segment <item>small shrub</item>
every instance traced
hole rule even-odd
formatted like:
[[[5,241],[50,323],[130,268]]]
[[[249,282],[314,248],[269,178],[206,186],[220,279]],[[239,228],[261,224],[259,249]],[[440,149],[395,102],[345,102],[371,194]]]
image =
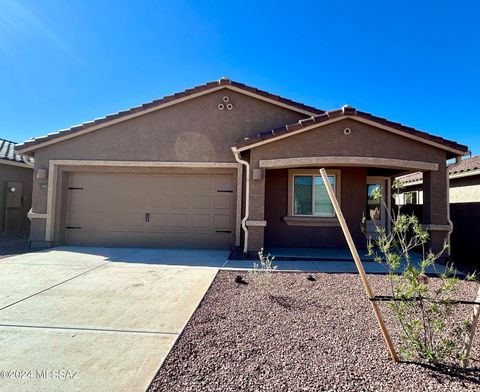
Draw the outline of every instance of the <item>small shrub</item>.
[[[275,257],[269,254],[265,256],[263,248],[258,252],[259,260],[253,263],[254,268],[252,272],[253,281],[260,287],[270,296],[272,296],[273,285],[272,284],[272,272],[276,270],[277,266],[273,264]]]
[[[448,248],[446,244],[438,255],[425,248],[430,236],[416,217],[402,214],[400,205],[397,214],[389,213],[380,189],[371,196],[382,203],[391,223],[391,229],[389,233],[382,227],[376,227],[376,238],[368,238],[368,252],[375,260],[388,266],[388,276],[390,283],[391,300],[387,304],[401,327],[402,346],[400,352],[409,359],[418,358],[435,365],[452,361],[463,361],[462,352],[463,342],[468,332],[469,320],[457,322],[454,316],[456,301],[452,298],[458,298],[458,286],[459,280],[452,265],[446,267],[445,273],[438,273],[438,279],[429,279],[426,269],[435,268],[435,262]],[[421,249],[421,258],[419,262],[411,262],[411,251]],[[396,194],[401,188],[401,183],[395,182],[393,187]],[[476,279],[472,274],[468,279]]]

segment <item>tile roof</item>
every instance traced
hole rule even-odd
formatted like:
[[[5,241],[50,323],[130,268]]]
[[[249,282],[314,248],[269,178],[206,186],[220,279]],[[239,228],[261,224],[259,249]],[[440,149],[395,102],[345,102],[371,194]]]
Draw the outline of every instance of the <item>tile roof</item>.
[[[466,173],[471,172],[476,170],[480,170],[480,155],[464,159],[457,163],[453,163],[448,166],[449,174],[451,176],[457,174]],[[422,172],[416,172],[398,178],[402,183],[408,185],[419,181],[423,181],[423,176]]]
[[[423,173],[421,172],[416,172],[414,173],[413,173],[398,177],[398,179],[401,183],[405,185],[418,182],[419,181],[423,181]]]
[[[324,111],[317,108],[300,103],[238,82],[233,81],[227,78],[221,78],[220,80],[210,82],[187,89],[181,92],[166,96],[138,106],[112,114],[62,130],[42,136],[30,139],[17,145],[17,150],[20,150],[38,145],[56,138],[68,135],[127,116],[171,102],[221,86],[231,86],[263,97],[294,108],[311,113],[318,114],[324,113]]]
[[[455,163],[449,166],[449,173],[450,175],[473,171],[474,170],[479,170],[480,168],[480,155],[475,156],[470,158],[464,159],[457,163]]]
[[[21,163],[33,164],[33,158],[26,156],[20,155],[15,152],[15,143],[4,139],[0,139],[0,159],[3,160]]]
[[[384,118],[375,116],[369,113],[360,111],[353,107],[345,105],[341,108],[325,112],[297,122],[293,124],[284,126],[280,128],[257,133],[238,142],[236,146],[238,148],[249,146],[265,140],[274,139],[291,132],[297,131],[315,124],[320,124],[329,120],[341,117],[357,117],[369,120],[382,125],[390,127],[420,138],[466,153],[468,152],[468,147],[446,139],[418,130]]]

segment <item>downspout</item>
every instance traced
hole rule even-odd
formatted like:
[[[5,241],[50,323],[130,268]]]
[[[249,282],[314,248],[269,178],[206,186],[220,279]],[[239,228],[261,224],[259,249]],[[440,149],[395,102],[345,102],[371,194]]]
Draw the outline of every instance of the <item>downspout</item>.
[[[241,225],[244,232],[244,248],[243,253],[246,254],[248,253],[248,229],[246,223],[249,217],[249,204],[250,182],[250,163],[240,158],[240,151],[234,147],[231,148],[237,162],[245,166],[246,172],[245,196],[245,215],[241,221]]]
[[[447,235],[448,255],[451,256],[451,235],[453,231],[453,222],[451,221],[450,210],[450,184],[449,169],[447,164],[446,173],[447,199],[447,220],[450,227]]]

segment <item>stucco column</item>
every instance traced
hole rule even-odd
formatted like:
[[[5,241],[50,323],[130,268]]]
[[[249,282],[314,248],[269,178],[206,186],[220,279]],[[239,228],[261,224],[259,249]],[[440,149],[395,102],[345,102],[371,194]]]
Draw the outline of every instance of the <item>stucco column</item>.
[[[260,179],[254,179],[253,170],[258,169],[258,163],[254,161],[250,168],[251,171],[250,176],[250,212],[249,221],[259,222],[264,221],[265,217],[264,206],[265,208],[265,177],[264,172]],[[247,223],[249,233],[248,250],[250,252],[258,252],[264,245],[264,226],[252,226]]]
[[[428,171],[423,173],[423,222],[429,228],[430,238],[430,246],[434,252],[438,252],[442,249],[444,242],[448,237],[449,226],[448,217],[448,211],[449,207],[447,194],[448,188],[446,173],[446,167],[445,163],[440,163],[438,171]]]

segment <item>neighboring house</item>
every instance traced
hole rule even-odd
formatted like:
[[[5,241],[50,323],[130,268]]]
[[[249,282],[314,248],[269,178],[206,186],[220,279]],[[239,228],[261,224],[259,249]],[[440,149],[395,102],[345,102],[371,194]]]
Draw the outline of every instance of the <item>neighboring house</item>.
[[[33,158],[15,153],[15,143],[0,138],[0,182],[1,183],[0,200],[1,211],[0,218],[1,238],[13,238],[17,236],[24,237],[29,228],[30,222],[26,216],[31,206],[33,174]]]
[[[480,155],[462,160],[458,159],[448,166],[449,178],[449,184],[450,218],[453,224],[451,243],[452,258],[460,265],[477,270],[480,265],[480,259],[475,245],[480,237],[480,215]],[[422,173],[414,173],[398,178],[405,186],[403,191],[397,198],[396,203],[402,205],[418,215],[422,215],[423,203],[423,178]]]
[[[221,248],[241,247],[251,253],[265,247],[346,247],[346,243],[325,191],[318,168],[326,167],[357,246],[365,246],[365,239],[360,228],[363,214],[370,216],[370,210],[379,225],[387,225],[384,211],[367,196],[380,185],[389,201],[390,181],[402,173],[424,171],[426,180],[424,220],[432,230],[432,246],[437,250],[449,232],[446,169],[447,160],[467,154],[467,147],[346,106],[336,110],[324,111],[223,78],[146,104],[48,135],[29,140],[17,146],[17,152],[35,157],[35,167],[31,238],[33,245],[69,244],[86,245]]]
[[[448,166],[450,191],[449,192],[449,199],[450,203],[469,203],[480,202],[480,156],[476,156],[464,159],[459,159]],[[418,172],[402,176],[398,178],[404,186],[403,192],[396,197],[396,205],[423,205],[423,192],[422,188],[423,182],[423,176],[421,172]]]

